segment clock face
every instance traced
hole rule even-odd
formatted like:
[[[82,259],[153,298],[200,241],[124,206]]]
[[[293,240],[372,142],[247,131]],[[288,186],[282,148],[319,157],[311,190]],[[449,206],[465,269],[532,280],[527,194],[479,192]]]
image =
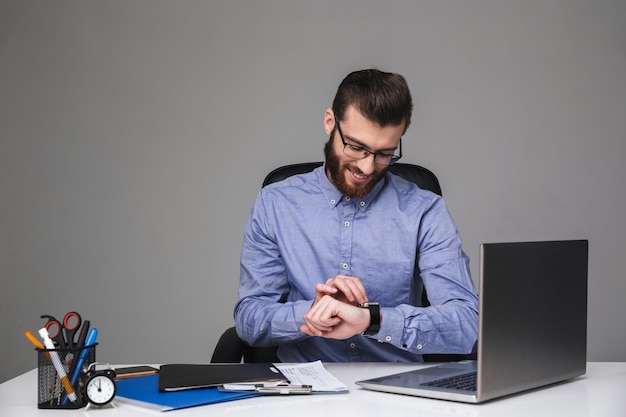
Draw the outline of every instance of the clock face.
[[[114,398],[116,391],[116,385],[113,379],[106,375],[102,374],[97,374],[88,379],[85,389],[86,395],[89,401],[95,405],[101,406],[107,404]]]

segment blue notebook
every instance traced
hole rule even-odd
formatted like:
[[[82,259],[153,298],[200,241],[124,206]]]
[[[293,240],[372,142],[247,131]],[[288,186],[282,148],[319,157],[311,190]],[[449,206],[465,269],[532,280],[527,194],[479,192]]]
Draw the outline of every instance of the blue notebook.
[[[116,381],[117,387],[117,396],[127,400],[132,403],[137,405],[162,411],[167,411],[217,403],[242,399],[257,396],[257,394],[252,392],[223,392],[215,388],[198,389],[170,392],[159,392],[158,388],[159,374],[129,378]]]

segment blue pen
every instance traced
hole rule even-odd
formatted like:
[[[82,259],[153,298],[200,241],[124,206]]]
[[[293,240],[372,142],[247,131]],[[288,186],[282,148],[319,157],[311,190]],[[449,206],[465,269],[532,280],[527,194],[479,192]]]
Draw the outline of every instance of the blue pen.
[[[70,382],[72,386],[76,386],[78,379],[89,354],[92,348],[95,343],[98,333],[97,328],[92,328],[89,332],[85,341],[85,348],[81,352],[75,366],[70,378]],[[66,405],[69,400],[66,394],[62,401],[62,405]]]

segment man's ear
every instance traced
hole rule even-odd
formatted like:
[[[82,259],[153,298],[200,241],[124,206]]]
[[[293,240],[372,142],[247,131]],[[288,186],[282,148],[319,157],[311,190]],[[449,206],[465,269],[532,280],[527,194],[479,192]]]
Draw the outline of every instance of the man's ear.
[[[334,113],[332,109],[329,108],[325,111],[323,120],[324,126],[327,136],[330,135],[333,130],[335,126],[335,120]]]

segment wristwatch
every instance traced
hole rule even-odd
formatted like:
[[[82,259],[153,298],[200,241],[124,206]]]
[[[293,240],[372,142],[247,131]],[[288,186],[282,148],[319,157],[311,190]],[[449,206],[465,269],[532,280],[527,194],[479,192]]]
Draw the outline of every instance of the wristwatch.
[[[378,333],[380,329],[380,308],[379,303],[375,302],[367,302],[359,304],[359,307],[369,309],[370,315],[370,324],[368,328],[361,334],[365,335],[370,336]]]

